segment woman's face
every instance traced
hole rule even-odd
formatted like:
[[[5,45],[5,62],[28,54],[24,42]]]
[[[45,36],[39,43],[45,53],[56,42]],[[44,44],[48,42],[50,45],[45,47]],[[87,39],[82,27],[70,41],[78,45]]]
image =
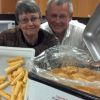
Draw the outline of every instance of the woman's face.
[[[22,30],[23,34],[23,35],[31,37],[38,35],[38,33],[40,26],[41,23],[39,14],[37,13],[21,13],[23,14],[19,15],[19,21],[18,25],[21,30]]]

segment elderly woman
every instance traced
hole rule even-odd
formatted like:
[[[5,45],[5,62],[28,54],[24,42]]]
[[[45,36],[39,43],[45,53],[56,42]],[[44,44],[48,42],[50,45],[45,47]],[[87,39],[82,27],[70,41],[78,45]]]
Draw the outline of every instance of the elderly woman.
[[[17,23],[18,21],[18,27],[17,25],[14,29],[10,29],[5,31],[1,33],[0,34],[0,46],[4,46],[17,47],[21,47],[34,48],[36,51],[36,56],[40,54],[40,53],[48,48],[49,48],[57,44],[58,42],[56,41],[58,41],[54,35],[49,34],[45,31],[41,29],[40,30],[41,19],[41,15],[40,10],[36,3],[31,1],[21,1],[16,4],[16,12],[15,12]]]

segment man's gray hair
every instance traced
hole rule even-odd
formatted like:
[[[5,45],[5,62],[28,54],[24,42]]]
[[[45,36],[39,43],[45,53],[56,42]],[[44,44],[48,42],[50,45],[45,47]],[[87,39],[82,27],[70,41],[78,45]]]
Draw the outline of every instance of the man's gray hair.
[[[29,1],[27,0],[19,0],[16,5],[16,10],[15,14],[17,22],[19,21],[19,15],[23,13],[39,13],[40,18],[41,16],[41,14],[39,6],[34,2],[30,0]]]
[[[47,6],[46,9],[47,12],[49,8],[52,3],[55,3],[57,5],[61,5],[65,3],[69,4],[68,5],[69,16],[70,15],[72,15],[73,11],[73,5],[71,0],[48,0]]]

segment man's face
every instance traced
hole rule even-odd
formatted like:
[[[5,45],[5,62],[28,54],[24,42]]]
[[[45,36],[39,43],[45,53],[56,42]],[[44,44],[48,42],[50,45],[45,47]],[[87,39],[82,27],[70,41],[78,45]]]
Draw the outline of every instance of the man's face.
[[[40,21],[39,14],[37,13],[21,13],[23,14],[19,15],[19,26],[25,36],[31,36],[29,37],[33,36],[31,37],[38,35],[38,33],[40,26]]]
[[[53,3],[52,3],[50,7],[49,5],[49,8],[47,12],[46,13],[46,17],[48,21],[49,25],[54,33],[57,35],[60,34],[64,34],[68,26],[69,22],[71,19],[71,17],[69,17],[68,8],[66,3],[62,5],[57,5]]]

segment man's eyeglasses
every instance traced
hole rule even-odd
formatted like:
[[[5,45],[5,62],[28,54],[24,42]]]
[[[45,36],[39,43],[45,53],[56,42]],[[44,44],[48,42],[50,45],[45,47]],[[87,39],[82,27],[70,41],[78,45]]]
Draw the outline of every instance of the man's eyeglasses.
[[[22,24],[26,24],[30,22],[29,21],[33,22],[37,22],[40,18],[41,17],[33,17],[35,16],[31,17],[30,19],[28,18],[24,18],[19,20]]]

